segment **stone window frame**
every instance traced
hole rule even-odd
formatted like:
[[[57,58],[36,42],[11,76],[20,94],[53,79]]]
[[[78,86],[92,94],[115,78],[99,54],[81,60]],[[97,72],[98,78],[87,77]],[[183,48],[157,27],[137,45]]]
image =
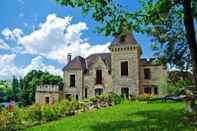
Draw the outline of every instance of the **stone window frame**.
[[[151,68],[149,67],[145,67],[147,68],[144,68],[143,72],[144,72],[143,76],[144,76],[144,80],[151,80],[152,79],[151,72]],[[148,76],[144,75],[147,74],[145,72],[146,69],[148,71],[149,69],[149,75]]]
[[[95,83],[93,84],[97,85],[96,82],[96,74],[97,70],[101,70],[102,74],[102,80],[101,80],[103,85],[104,81],[104,76],[105,68],[101,67],[103,66],[98,65],[98,66],[94,68],[94,72],[95,74],[94,79]],[[107,70],[107,67],[106,68]]]
[[[123,78],[128,78],[129,74],[129,64],[129,60],[128,60],[122,59],[124,60],[120,60],[119,65],[120,63],[120,74],[119,75]],[[127,75],[122,75],[121,66],[122,61],[123,62],[127,62],[128,64],[128,69],[127,73],[128,73]]]
[[[68,77],[69,76],[68,80],[69,82],[69,87],[71,88],[75,88],[76,86],[76,76],[78,76],[74,73],[69,73]],[[74,75],[75,77],[75,83],[73,87],[71,84],[71,77],[70,79],[71,75]]]

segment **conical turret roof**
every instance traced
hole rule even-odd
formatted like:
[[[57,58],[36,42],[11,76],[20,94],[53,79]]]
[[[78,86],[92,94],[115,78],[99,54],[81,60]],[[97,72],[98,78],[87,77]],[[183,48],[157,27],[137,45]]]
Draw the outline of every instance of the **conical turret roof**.
[[[118,36],[116,36],[112,42],[112,45],[111,43],[110,47],[119,46],[129,46],[135,44],[137,44],[137,42],[132,33],[128,32],[124,32],[126,33],[123,33]]]

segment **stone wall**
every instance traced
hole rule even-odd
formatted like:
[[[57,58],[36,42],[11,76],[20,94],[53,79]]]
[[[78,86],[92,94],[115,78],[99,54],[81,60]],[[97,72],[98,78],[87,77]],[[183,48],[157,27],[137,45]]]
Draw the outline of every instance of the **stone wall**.
[[[76,98],[76,96],[77,94],[79,99],[81,99],[82,98],[84,83],[83,71],[81,70],[67,70],[65,71],[64,72],[64,91],[65,95],[69,94],[75,98]],[[75,87],[70,87],[70,75],[75,75]]]
[[[132,95],[137,95],[139,94],[140,82],[140,60],[139,62],[140,54],[140,47],[137,46],[139,45],[132,45],[128,47],[124,47],[118,46],[120,47],[114,47],[110,48],[111,52],[112,66],[112,83],[113,91],[119,94],[121,93],[121,88],[126,87],[130,88],[129,89],[129,94]],[[121,67],[120,65],[121,61],[128,61],[128,75],[127,77],[123,76],[121,76]]]
[[[161,81],[165,79],[167,77],[167,73],[163,66],[159,65],[142,65],[141,68],[141,92],[143,95],[144,86],[154,86],[158,87]],[[144,79],[144,70],[145,68],[149,68],[150,70],[151,75],[151,79],[150,80]],[[160,94],[161,94],[160,90],[159,93]],[[159,91],[159,88],[158,89]]]
[[[96,88],[100,88],[103,89],[103,93],[106,93],[111,91],[112,85],[112,78],[110,73],[109,75],[109,70],[107,66],[101,59],[100,57],[97,57],[96,63],[95,63],[89,67],[89,69],[88,73],[84,75],[84,89],[87,88],[88,93],[88,97],[94,97],[95,95],[95,90]],[[96,85],[96,70],[102,70],[102,84],[100,85]],[[86,95],[84,94],[83,94],[84,97]],[[85,91],[83,92],[85,93]]]
[[[62,93],[63,92],[59,91],[59,86],[55,85],[40,85],[42,86],[38,86],[36,89],[35,102],[35,103],[44,104],[46,104],[46,99],[48,96],[49,100],[49,104],[60,100],[61,98],[62,100]]]

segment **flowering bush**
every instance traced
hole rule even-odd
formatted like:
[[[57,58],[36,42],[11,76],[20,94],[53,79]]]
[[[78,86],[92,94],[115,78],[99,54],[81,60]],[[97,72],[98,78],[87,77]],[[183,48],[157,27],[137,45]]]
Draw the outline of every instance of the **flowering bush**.
[[[12,111],[14,112],[10,112],[6,110],[4,110],[0,112],[0,130],[3,131],[11,131],[21,129],[23,127],[22,124],[21,119],[17,113],[18,112]]]
[[[41,108],[41,115],[42,119],[41,117],[42,121],[47,121],[45,122],[50,121],[57,119],[58,117],[58,115],[55,111],[55,107],[53,106],[51,106],[47,104],[45,106],[44,104]]]
[[[19,108],[13,103],[12,109],[11,110],[5,109],[1,111],[0,112],[0,131],[13,131],[18,130],[39,124],[58,119],[58,118],[73,115],[77,112],[83,110],[81,111],[86,111],[85,108],[89,108],[87,110],[97,109],[95,108],[110,106],[114,104],[119,104],[121,101],[121,97],[113,93],[110,94],[98,96],[95,98],[88,99],[84,100],[81,102],[74,100],[63,100],[59,102],[52,104],[53,105],[46,104],[40,105],[42,104],[35,104],[28,107]]]

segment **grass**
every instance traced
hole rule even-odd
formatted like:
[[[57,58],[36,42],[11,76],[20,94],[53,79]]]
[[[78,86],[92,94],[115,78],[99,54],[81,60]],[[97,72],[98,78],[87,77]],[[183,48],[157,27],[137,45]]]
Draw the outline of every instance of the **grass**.
[[[75,116],[70,117],[66,117],[57,121],[52,122],[31,128],[26,129],[26,131],[119,131],[117,130],[126,131],[193,131],[197,130],[197,126],[193,124],[187,119],[186,115],[187,115],[184,111],[184,104],[180,102],[176,103],[172,102],[173,103],[157,103],[135,102],[125,102],[115,106],[102,109],[92,112],[87,112],[81,113]]]

